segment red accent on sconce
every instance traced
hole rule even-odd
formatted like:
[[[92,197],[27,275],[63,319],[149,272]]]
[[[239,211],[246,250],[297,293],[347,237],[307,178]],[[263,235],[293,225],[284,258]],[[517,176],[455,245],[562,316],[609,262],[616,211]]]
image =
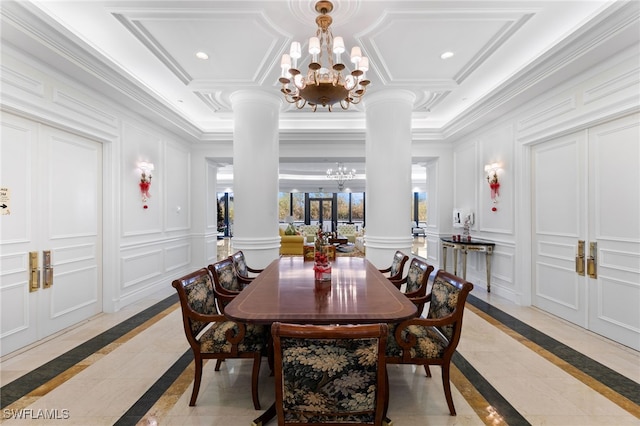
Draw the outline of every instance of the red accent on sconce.
[[[142,200],[144,209],[148,209],[147,201],[151,196],[149,192],[152,178],[151,171],[155,169],[152,163],[141,162],[137,165],[141,172],[141,178],[139,183],[139,187],[141,192]]]
[[[143,208],[147,210],[148,207],[146,203],[151,196],[149,192],[150,187],[151,183],[151,175],[147,176],[143,171],[139,185],[142,197],[143,204]]]
[[[485,170],[488,174],[487,177],[487,181],[491,190],[491,198],[494,205],[491,209],[492,212],[496,212],[497,208],[495,205],[499,196],[500,182],[499,184],[498,178],[497,171],[499,167],[499,164],[495,163],[490,165],[485,166]]]
[[[497,182],[491,182],[489,183],[491,190],[491,196],[492,200],[495,200],[498,195],[499,197],[499,190],[500,186],[499,182],[495,181]]]

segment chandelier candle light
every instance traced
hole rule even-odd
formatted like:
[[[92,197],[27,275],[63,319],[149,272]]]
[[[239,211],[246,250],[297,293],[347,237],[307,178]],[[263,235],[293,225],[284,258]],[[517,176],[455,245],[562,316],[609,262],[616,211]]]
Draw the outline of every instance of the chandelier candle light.
[[[365,73],[369,68],[368,58],[362,56],[361,48],[357,46],[352,48],[350,57],[355,69],[349,73],[342,61],[341,57],[345,50],[343,37],[333,37],[330,27],[333,19],[328,15],[333,9],[333,4],[329,1],[318,1],[314,7],[319,14],[316,19],[317,29],[316,36],[310,38],[308,50],[312,58],[305,77],[298,68],[298,60],[301,56],[301,46],[299,42],[292,42],[290,52],[282,56],[281,65],[282,72],[279,80],[282,84],[281,90],[287,102],[295,104],[298,109],[302,109],[308,103],[314,112],[319,104],[331,111],[334,104],[338,102],[343,109],[348,109],[349,105],[359,103],[370,81],[366,79]]]
[[[354,179],[356,175],[356,169],[347,170],[343,163],[337,163],[337,168],[333,169],[329,168],[327,171],[327,179],[336,180],[338,184],[338,190],[343,192],[345,181]]]

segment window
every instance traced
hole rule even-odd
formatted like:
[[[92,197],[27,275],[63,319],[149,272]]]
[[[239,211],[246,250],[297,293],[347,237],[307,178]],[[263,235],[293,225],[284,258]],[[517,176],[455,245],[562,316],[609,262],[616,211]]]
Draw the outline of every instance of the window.
[[[279,208],[278,218],[280,222],[284,222],[287,216],[291,215],[291,194],[287,193],[279,192],[278,202]]]
[[[292,193],[291,196],[292,210],[292,214],[294,221],[299,222],[303,222],[305,218],[305,198],[304,193]]]
[[[338,193],[337,196],[337,220],[340,222],[350,222],[350,193]]]
[[[224,233],[225,236],[231,236],[232,232],[234,212],[233,207],[233,193],[217,193],[217,228],[219,233]]]
[[[294,221],[300,223],[316,222],[320,221],[325,222],[333,222],[334,212],[336,222],[364,222],[365,198],[363,193],[290,193],[280,192],[278,196],[278,207],[279,205],[278,217],[280,222],[284,222],[287,216],[293,216]],[[305,210],[305,196],[308,196],[308,208]]]
[[[414,192],[412,200],[412,221],[419,222],[427,222],[427,196],[426,192]]]
[[[279,221],[283,222],[287,216],[292,216],[295,222],[303,222],[305,218],[304,197],[305,193],[288,193],[280,192],[278,198],[279,211],[278,214]]]
[[[353,221],[364,222],[365,218],[365,204],[364,199],[365,201],[364,193],[351,193],[351,216],[350,221],[355,222]]]

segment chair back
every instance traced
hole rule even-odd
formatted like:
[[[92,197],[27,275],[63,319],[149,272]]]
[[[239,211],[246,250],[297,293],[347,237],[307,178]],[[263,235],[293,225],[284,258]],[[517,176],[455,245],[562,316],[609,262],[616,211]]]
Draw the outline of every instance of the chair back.
[[[233,260],[231,256],[208,266],[208,268],[213,276],[215,289],[224,293],[231,294],[240,292],[242,289],[237,278]]]
[[[401,279],[403,274],[404,269],[404,265],[405,265],[409,258],[407,255],[400,251],[396,251],[394,255],[390,269],[388,278],[392,280]]]
[[[249,278],[249,272],[245,257],[242,251],[238,251],[232,255],[232,260],[235,268],[238,275],[242,277]]]
[[[453,315],[453,318],[445,325],[437,326],[441,333],[446,337],[449,342],[449,346],[455,347],[460,337],[464,308],[468,294],[473,288],[473,284],[454,275],[443,270],[439,270],[435,278],[431,291],[431,295],[429,307],[427,315],[427,319],[439,319]]]
[[[173,281],[172,285],[177,291],[179,298],[183,315],[183,322],[187,338],[191,343],[195,343],[195,338],[203,329],[208,323],[196,320],[193,314],[208,315],[217,315],[219,312],[216,306],[213,285],[207,269],[203,268]]]
[[[426,295],[429,278],[434,269],[433,266],[415,257],[411,260],[405,281],[406,285],[404,292],[407,297],[416,305],[417,309],[416,317],[422,316],[426,300]],[[394,282],[396,286],[401,285],[402,281]]]
[[[301,325],[274,323],[272,327],[276,389],[276,411],[279,425],[299,424],[322,425],[356,424],[361,425],[381,425],[384,418],[386,390],[386,366],[384,354],[388,330],[386,324],[334,326]]]
[[[410,263],[407,276],[406,283],[405,293],[411,294],[413,296],[424,296],[426,293],[428,279],[434,268],[434,267],[419,259],[414,257]]]

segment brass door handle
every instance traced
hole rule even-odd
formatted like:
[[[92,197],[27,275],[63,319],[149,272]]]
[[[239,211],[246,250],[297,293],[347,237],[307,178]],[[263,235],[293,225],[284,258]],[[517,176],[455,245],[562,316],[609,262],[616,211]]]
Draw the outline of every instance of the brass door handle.
[[[584,250],[585,246],[585,241],[579,239],[578,243],[577,254],[575,260],[575,270],[578,275],[583,276],[585,275],[585,254]]]
[[[47,251],[43,251],[43,288],[50,288],[53,284],[53,268],[51,265],[51,253],[48,249]]]
[[[29,292],[33,292],[37,291],[40,287],[40,276],[38,262],[38,252],[30,252],[29,255]]]
[[[589,246],[590,255],[587,259],[587,273],[590,278],[597,278],[597,242],[591,242]]]

